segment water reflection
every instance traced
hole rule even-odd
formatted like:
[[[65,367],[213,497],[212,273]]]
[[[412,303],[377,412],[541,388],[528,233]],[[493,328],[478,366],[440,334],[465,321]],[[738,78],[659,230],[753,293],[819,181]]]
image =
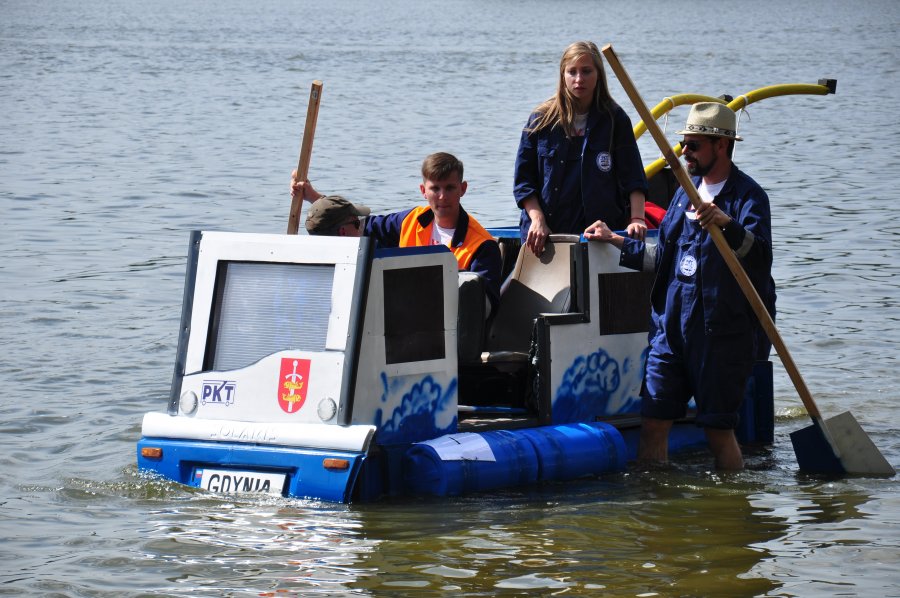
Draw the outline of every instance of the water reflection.
[[[896,589],[896,550],[890,546],[895,542],[880,536],[892,526],[889,521],[878,522],[885,505],[900,506],[894,496],[872,495],[851,483],[841,481],[786,489],[782,492],[762,493],[749,498],[754,507],[784,521],[786,525],[784,535],[755,546],[771,555],[752,570],[754,574],[782,582],[787,595],[819,595],[840,592],[842,588],[855,595],[888,595]],[[861,583],[858,578],[860,566],[866,573],[866,581]]]
[[[304,595],[318,593],[340,596],[351,584],[378,572],[366,566],[365,555],[377,549],[381,541],[368,539],[358,515],[347,507],[312,504],[307,507],[299,501],[265,499],[234,502],[197,495],[178,507],[147,511],[147,518],[151,525],[141,550],[156,562],[163,563],[171,578],[188,582],[185,593],[200,589],[225,593],[236,587],[251,588],[262,595],[268,592],[300,592]]]
[[[747,494],[758,491],[760,484],[740,478],[729,480],[691,470],[654,473],[641,481],[631,474],[609,480],[578,483],[564,489],[554,486],[529,492],[440,501],[418,501],[403,505],[366,507],[359,510],[369,540],[378,540],[381,549],[360,554],[369,569],[382,572],[351,584],[354,589],[402,591],[405,583],[439,592],[451,586],[461,594],[480,595],[498,590],[524,590],[551,593],[567,589],[579,594],[608,588],[623,594],[657,592],[667,595],[722,595],[722,587],[736,595],[766,594],[779,586],[777,582],[749,573],[768,553],[758,547],[781,536],[788,526],[779,518],[753,508]]]
[[[566,591],[579,595],[605,590],[623,594],[698,595],[760,595],[776,591],[782,583],[760,566],[783,552],[776,552],[799,515],[784,513],[784,506],[770,503],[759,472],[722,477],[704,471],[699,459],[696,465],[662,472],[633,472],[601,480],[587,480],[568,485],[446,500],[418,500],[349,507],[268,499],[236,501],[175,489],[182,499],[147,505],[145,538],[139,548],[145,566],[159,567],[185,593],[227,591],[238,586],[265,595],[364,594],[418,595],[451,591],[460,595],[489,595],[499,591],[551,593]],[[844,512],[837,501],[822,500],[822,507]]]

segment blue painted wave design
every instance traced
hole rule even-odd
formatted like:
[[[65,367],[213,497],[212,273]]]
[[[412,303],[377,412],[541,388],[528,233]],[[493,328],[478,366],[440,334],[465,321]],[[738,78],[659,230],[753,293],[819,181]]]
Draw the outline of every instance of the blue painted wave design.
[[[453,399],[457,391],[457,378],[450,381],[446,390],[429,374],[417,382],[403,396],[400,404],[382,426],[380,409],[375,421],[378,427],[377,440],[379,444],[395,444],[429,439],[456,432],[457,426],[456,403]],[[385,387],[381,402],[388,402],[388,387],[386,375],[382,374],[382,381]],[[440,426],[441,419],[450,422],[445,426]]]
[[[554,424],[588,421],[594,421],[596,416],[623,413],[638,409],[639,397],[621,397],[613,401],[618,390],[629,388],[639,388],[647,353],[643,351],[639,365],[627,358],[622,365],[601,348],[594,352],[585,356],[578,356],[566,371],[557,392],[553,407],[552,419]]]

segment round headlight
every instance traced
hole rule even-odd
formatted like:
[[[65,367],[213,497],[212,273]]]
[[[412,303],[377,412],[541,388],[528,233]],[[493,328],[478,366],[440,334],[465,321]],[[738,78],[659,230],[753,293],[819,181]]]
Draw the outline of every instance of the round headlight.
[[[199,404],[197,395],[192,391],[185,391],[180,398],[179,405],[181,413],[185,415],[193,415],[197,410]]]
[[[320,401],[317,408],[318,415],[322,421],[328,421],[333,418],[337,410],[336,402],[330,398],[325,398]]]

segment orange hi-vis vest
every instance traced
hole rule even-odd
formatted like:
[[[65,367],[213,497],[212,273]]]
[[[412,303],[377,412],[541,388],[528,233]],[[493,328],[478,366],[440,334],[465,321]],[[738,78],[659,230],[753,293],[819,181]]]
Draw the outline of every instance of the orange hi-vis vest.
[[[470,218],[466,212],[460,206],[460,212],[450,249],[454,254],[457,260],[459,270],[467,270],[476,252],[485,241],[493,240],[492,235],[487,231],[475,220]],[[421,206],[410,211],[401,224],[399,247],[407,247],[428,246],[432,244],[432,229],[435,217],[433,212],[429,206]]]

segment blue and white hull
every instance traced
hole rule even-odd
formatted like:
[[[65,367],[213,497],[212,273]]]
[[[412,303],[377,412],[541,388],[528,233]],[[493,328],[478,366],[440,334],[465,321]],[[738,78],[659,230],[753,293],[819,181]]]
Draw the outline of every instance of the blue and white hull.
[[[139,469],[212,492],[251,492],[343,502],[375,500],[381,496],[451,495],[621,471],[634,456],[641,380],[647,348],[647,306],[650,277],[621,267],[615,249],[569,236],[554,237],[542,259],[520,250],[513,233],[494,231],[507,255],[508,276],[497,315],[485,319],[484,291],[478,278],[458,271],[453,254],[441,247],[376,250],[367,239],[201,232],[192,234],[176,369],[167,411],[146,414],[137,450]],[[749,388],[743,441],[771,442],[771,373],[764,361]],[[686,420],[672,435],[672,451],[703,443],[701,431]]]

